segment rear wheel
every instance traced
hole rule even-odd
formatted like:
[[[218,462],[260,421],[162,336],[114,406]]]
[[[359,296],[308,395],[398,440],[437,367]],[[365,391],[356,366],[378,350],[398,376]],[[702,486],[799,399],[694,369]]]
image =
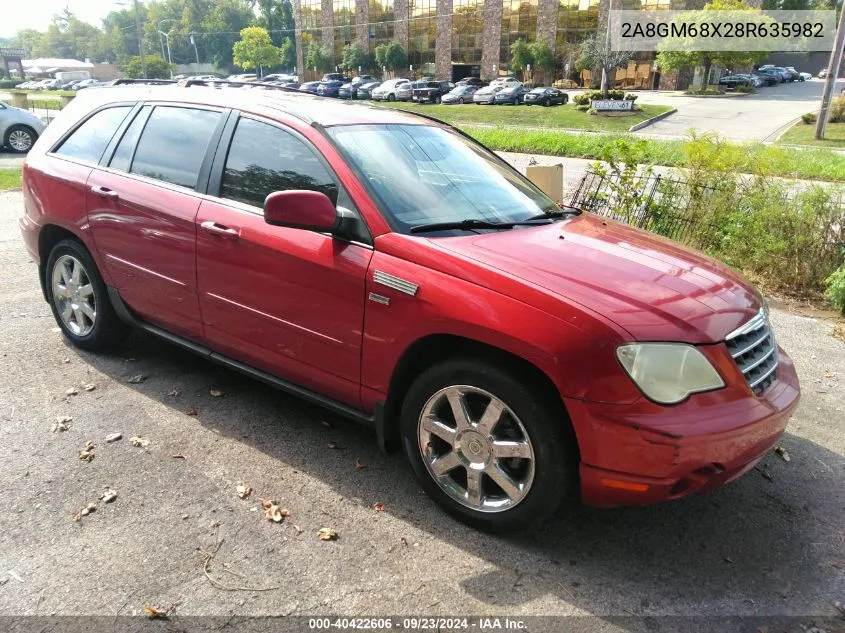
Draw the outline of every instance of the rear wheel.
[[[119,319],[110,302],[105,285],[90,254],[80,243],[72,240],[62,240],[53,247],[48,258],[45,273],[47,298],[55,318],[66,337],[76,346],[86,349],[102,349],[120,341],[128,334],[129,328]]]
[[[35,142],[38,136],[32,128],[22,125],[13,125],[8,128],[4,139],[4,143],[12,152],[24,154],[30,150]]]
[[[465,103],[463,96],[458,99],[458,103],[462,105]]]
[[[395,96],[393,93],[389,93],[386,100],[390,102],[395,101]]]
[[[518,529],[537,522],[551,514],[574,488],[578,464],[577,447],[563,409],[554,405],[529,381],[524,382],[493,365],[473,360],[452,360],[432,367],[422,373],[409,390],[402,409],[401,420],[404,449],[414,471],[428,495],[445,510],[460,520],[480,529],[495,531]]]
[[[436,104],[440,104],[441,102],[441,95],[440,97],[439,95],[434,98],[434,103]]]

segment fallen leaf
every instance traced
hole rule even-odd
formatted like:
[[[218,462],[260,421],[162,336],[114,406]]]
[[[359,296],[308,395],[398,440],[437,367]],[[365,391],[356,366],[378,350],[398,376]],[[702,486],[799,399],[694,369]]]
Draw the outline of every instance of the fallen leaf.
[[[190,408],[185,411],[185,415],[192,416],[197,416],[198,412],[196,408]]]
[[[385,509],[385,505],[381,502],[376,502],[373,507],[377,512],[381,512]]]
[[[100,500],[101,500],[105,503],[110,503],[117,498],[117,492],[112,489],[108,489],[100,496]]]
[[[69,427],[69,423],[73,420],[71,416],[58,416],[56,421],[53,425],[51,429],[52,433],[68,431]]]
[[[147,617],[151,619],[162,619],[167,618],[174,608],[170,607],[163,610],[153,607],[148,606],[144,608],[144,612]]]
[[[271,502],[270,506],[266,508],[265,513],[265,517],[269,520],[279,523],[283,521],[285,517],[289,516],[290,514],[288,510],[279,507],[275,502]]]
[[[330,442],[326,443],[326,448],[331,449],[339,449],[339,445],[337,443],[333,442]]]
[[[181,395],[181,391],[179,389],[175,388],[169,391],[167,395],[171,397],[177,397]]]
[[[79,522],[84,517],[95,511],[96,511],[97,507],[95,503],[89,503],[82,508],[70,518],[74,522]]]
[[[74,396],[79,394],[78,390],[74,387],[71,387],[66,390],[66,395],[70,396]]]
[[[145,448],[149,446],[150,442],[147,438],[140,436],[134,436],[131,438],[131,442],[134,447],[138,447]]]
[[[131,378],[127,379],[127,383],[132,384],[136,384],[143,383],[147,378],[147,376],[142,374],[141,374],[130,377]]]
[[[89,392],[93,391],[97,388],[96,384],[90,383],[89,384],[85,384],[83,387],[84,391]]]
[[[122,439],[122,434],[118,432],[114,433],[111,433],[105,437],[105,442],[108,443],[112,443],[118,441]]]
[[[327,541],[336,540],[338,537],[338,533],[333,529],[323,527],[318,532],[318,537],[320,540]]]
[[[225,396],[225,392],[215,389],[211,389],[208,394],[212,396],[213,397],[221,397]]]
[[[238,484],[236,487],[237,494],[239,498],[244,499],[248,498],[252,491],[251,486],[244,484]]]
[[[296,530],[297,534],[301,534],[303,531],[303,529],[299,527],[300,526],[294,524],[293,527]]]
[[[367,468],[368,466],[367,465],[362,463],[356,458],[355,466],[356,470],[362,470]]]
[[[276,503],[277,502],[267,499],[261,499],[260,502],[261,508],[266,510]]]
[[[78,455],[79,459],[88,462],[92,461],[95,457],[94,453],[95,445],[89,439],[83,449],[79,451]]]
[[[782,457],[783,461],[790,462],[790,457],[786,449],[780,446],[775,447],[775,452]]]
[[[180,453],[176,454],[173,454],[171,457],[175,459],[186,459],[184,455]]]

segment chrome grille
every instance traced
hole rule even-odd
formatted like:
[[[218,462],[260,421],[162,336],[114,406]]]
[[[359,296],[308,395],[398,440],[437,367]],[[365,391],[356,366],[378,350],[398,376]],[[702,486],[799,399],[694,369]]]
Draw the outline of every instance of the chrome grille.
[[[762,309],[748,322],[728,335],[725,342],[730,353],[745,377],[752,391],[757,395],[762,394],[777,378],[778,355],[776,343],[773,332]]]

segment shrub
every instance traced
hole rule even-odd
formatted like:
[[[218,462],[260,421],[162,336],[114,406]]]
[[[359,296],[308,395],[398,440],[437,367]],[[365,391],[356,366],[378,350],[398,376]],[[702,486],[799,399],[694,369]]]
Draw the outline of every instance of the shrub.
[[[721,95],[725,94],[725,90],[715,87],[708,87],[706,88],[690,88],[685,91],[685,94],[689,95],[698,96],[706,96]]]
[[[740,85],[735,88],[735,92],[748,94],[756,92],[755,88],[750,85]]]
[[[825,280],[827,287],[825,295],[842,314],[845,315],[845,264],[842,264],[838,269]]]
[[[625,100],[635,102],[638,98],[639,95],[632,93],[627,93],[624,98]]]
[[[830,107],[830,112],[829,121],[832,123],[841,123],[845,122],[845,94],[832,100]]]
[[[804,124],[811,124],[816,123],[817,119],[817,113],[806,113],[800,116],[802,120]]]
[[[574,96],[572,100],[575,105],[578,106],[587,105],[588,107],[591,100],[590,95],[592,93],[582,93]]]
[[[575,106],[575,109],[579,111],[586,112],[589,110],[591,110],[591,106],[588,104],[579,104]]]

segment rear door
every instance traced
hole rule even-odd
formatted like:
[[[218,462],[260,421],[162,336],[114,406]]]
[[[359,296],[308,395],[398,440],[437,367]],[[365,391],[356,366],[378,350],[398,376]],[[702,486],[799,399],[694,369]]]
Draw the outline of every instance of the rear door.
[[[242,116],[236,121],[230,120],[213,168],[208,197],[202,202],[197,219],[198,287],[207,340],[219,351],[295,383],[355,407],[359,406],[360,360],[365,298],[365,276],[373,252],[369,233],[359,216],[360,241],[345,242],[323,233],[272,226],[264,222],[263,205],[266,196],[275,191],[302,189],[323,191],[339,206],[358,212],[323,157],[306,138],[290,128],[264,119]]]
[[[117,142],[88,180],[89,219],[94,239],[112,279],[125,302],[144,319],[195,340],[203,337],[196,287],[196,235],[194,222],[213,156],[208,147],[215,148],[227,113],[219,109],[167,104],[148,104],[140,108]]]

